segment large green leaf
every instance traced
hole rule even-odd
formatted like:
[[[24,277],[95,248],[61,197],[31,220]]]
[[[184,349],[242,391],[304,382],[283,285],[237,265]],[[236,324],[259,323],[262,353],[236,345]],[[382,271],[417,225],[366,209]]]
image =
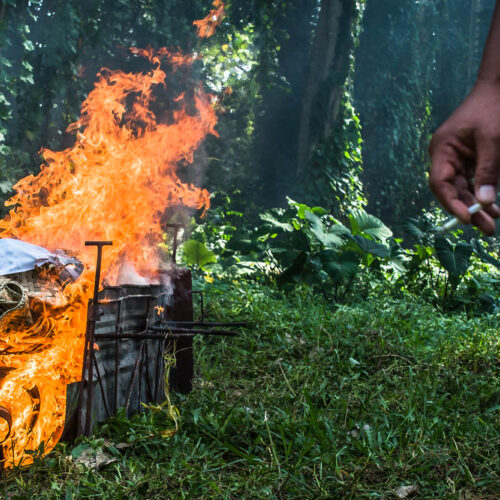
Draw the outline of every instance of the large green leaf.
[[[350,230],[341,224],[333,224],[324,235],[322,241],[326,248],[337,248],[342,245],[345,241],[351,234]]]
[[[188,265],[195,265],[201,267],[203,267],[210,263],[214,263],[217,261],[216,256],[213,252],[208,249],[204,244],[198,241],[190,239],[186,241],[182,246],[183,253],[184,259]]]
[[[389,256],[391,252],[390,248],[386,245],[377,242],[360,235],[353,235],[351,238],[359,247],[363,251],[381,258],[385,258]]]
[[[441,264],[451,276],[457,277],[462,276],[465,274],[470,264],[470,259],[474,248],[468,243],[464,242],[460,242],[454,247],[446,238],[437,238],[435,244],[436,256]]]
[[[337,248],[343,244],[345,240],[345,236],[350,232],[343,226],[339,225],[335,225],[327,232],[325,231],[323,223],[320,217],[309,211],[305,211],[305,217],[309,223],[309,229],[320,242],[327,248]]]
[[[399,275],[405,271],[405,266],[408,258],[405,252],[398,242],[391,240],[390,243],[390,257],[386,265]]]
[[[349,251],[343,253],[339,253],[332,250],[325,250],[320,253],[320,258],[323,268],[330,277],[334,283],[338,284],[346,281],[353,277],[357,273],[360,262],[360,257],[355,252]]]
[[[287,232],[292,232],[294,229],[291,223],[285,222],[280,221],[278,218],[280,214],[276,214],[271,211],[267,211],[259,215],[260,219],[273,227],[281,230]]]
[[[291,266],[297,257],[300,253],[300,250],[291,249],[289,248],[275,247],[271,249],[272,254],[277,260],[282,268],[287,268]]]
[[[302,274],[306,265],[308,258],[308,254],[305,252],[300,252],[294,260],[291,266],[281,273],[277,278],[277,282],[280,286],[290,282]]]
[[[352,233],[357,234],[364,233],[372,237],[380,240],[384,242],[393,235],[392,231],[378,218],[361,210],[353,211],[349,217],[351,223]]]
[[[405,222],[401,225],[402,229],[412,238],[419,243],[427,244],[431,236],[435,230],[435,225],[426,219],[418,219],[412,218]]]

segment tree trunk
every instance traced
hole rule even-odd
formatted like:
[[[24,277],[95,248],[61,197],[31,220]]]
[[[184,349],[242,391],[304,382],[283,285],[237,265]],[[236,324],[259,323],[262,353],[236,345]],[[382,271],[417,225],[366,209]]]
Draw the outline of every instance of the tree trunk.
[[[468,64],[468,81],[469,85],[472,85],[476,78],[477,66],[477,62],[480,57],[480,49],[479,45],[480,31],[480,16],[482,8],[482,0],[472,0],[470,10],[469,39]]]
[[[262,106],[257,112],[256,122],[255,161],[259,178],[258,195],[259,200],[258,204],[262,207],[273,207],[286,204],[285,197],[289,192],[295,180],[297,160],[296,139],[299,133],[302,98],[305,86],[311,45],[314,34],[311,25],[317,6],[317,0],[296,0],[286,3],[287,7],[276,11],[271,10],[267,13],[272,20],[272,33],[266,25],[259,27],[262,33],[258,83],[262,90]],[[270,58],[277,57],[278,68]],[[280,51],[274,52],[276,45],[280,45]],[[268,0],[259,0],[260,4]],[[279,73],[279,80],[275,73]]]
[[[351,36],[353,25],[356,21],[357,10],[355,0],[322,0],[311,54],[308,74],[302,101],[300,126],[297,149],[297,174],[300,175],[305,169],[314,147],[331,133],[332,126],[338,117],[339,110],[346,80],[349,73],[350,56],[354,43],[354,37]],[[314,125],[315,113],[320,111],[326,117],[318,127]]]

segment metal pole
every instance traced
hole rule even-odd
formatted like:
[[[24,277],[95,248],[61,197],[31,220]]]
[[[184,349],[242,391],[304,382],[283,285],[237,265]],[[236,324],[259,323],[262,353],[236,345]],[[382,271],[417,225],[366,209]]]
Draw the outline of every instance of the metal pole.
[[[93,389],[93,369],[94,355],[95,325],[97,319],[98,309],[98,296],[100,280],[102,260],[102,252],[103,246],[112,246],[112,241],[86,241],[85,246],[97,246],[97,257],[95,278],[94,287],[94,293],[91,306],[89,310],[88,333],[87,338],[88,352],[88,363],[87,380],[88,384],[87,389],[87,403],[84,433],[86,436],[90,436],[92,425]]]

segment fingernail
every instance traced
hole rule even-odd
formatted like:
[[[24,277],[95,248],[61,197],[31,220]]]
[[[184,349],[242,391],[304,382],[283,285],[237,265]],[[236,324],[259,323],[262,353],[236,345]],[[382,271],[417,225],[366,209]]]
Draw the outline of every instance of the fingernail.
[[[496,198],[496,191],[494,186],[488,185],[484,185],[479,188],[477,195],[477,198],[480,203],[484,205],[488,205],[494,203]]]

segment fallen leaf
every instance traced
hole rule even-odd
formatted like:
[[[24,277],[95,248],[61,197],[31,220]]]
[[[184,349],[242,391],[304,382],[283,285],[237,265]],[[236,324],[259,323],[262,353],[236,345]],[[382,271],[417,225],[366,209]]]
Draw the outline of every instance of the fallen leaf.
[[[406,486],[401,486],[396,489],[395,493],[397,497],[401,499],[405,499],[411,496],[417,492],[418,490],[418,486],[416,485],[410,485]]]
[[[128,443],[118,443],[113,446],[117,449],[120,450],[122,450],[128,448],[132,446],[132,444]]]
[[[111,457],[107,455],[100,450],[94,450],[90,448],[86,448],[75,461],[78,464],[84,465],[91,469],[98,469],[116,461],[116,458]]]

